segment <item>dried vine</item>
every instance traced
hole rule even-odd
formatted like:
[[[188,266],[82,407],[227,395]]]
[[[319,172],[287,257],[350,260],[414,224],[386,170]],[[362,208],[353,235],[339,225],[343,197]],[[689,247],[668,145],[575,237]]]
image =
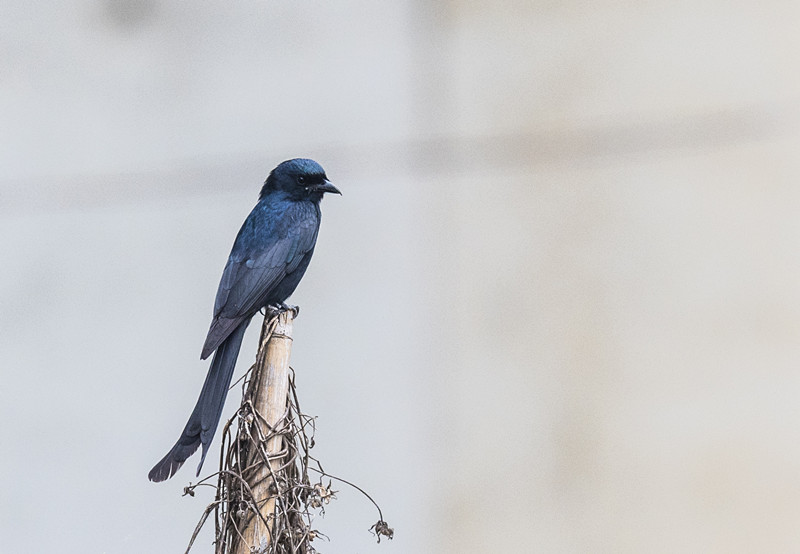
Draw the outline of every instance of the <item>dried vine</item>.
[[[376,507],[380,519],[370,529],[380,542],[382,536],[393,538],[393,531],[384,520],[380,508],[368,494],[356,485],[326,473],[318,459],[311,455],[316,430],[315,419],[301,411],[295,383],[294,369],[290,368],[287,409],[276,425],[269,428],[263,415],[256,410],[251,400],[251,385],[258,363],[248,370],[243,379],[243,400],[239,409],[223,428],[219,472],[185,488],[185,494],[193,496],[197,486],[214,486],[216,490],[214,501],[206,508],[191,538],[186,553],[190,551],[198,534],[213,511],[215,522],[215,554],[232,554],[242,537],[243,527],[250,517],[259,517],[265,528],[270,530],[269,539],[252,551],[261,554],[312,554],[317,552],[311,544],[318,537],[328,538],[313,527],[314,517],[324,513],[325,507],[336,495],[331,486],[334,480],[351,486],[366,496]],[[265,518],[259,509],[267,499],[256,498],[249,483],[257,471],[265,472],[269,480],[269,494],[275,501],[273,513]],[[272,311],[265,322],[259,348],[259,357],[271,338],[277,323],[277,316]],[[267,443],[276,444],[275,438],[279,438],[280,450],[268,455]],[[215,475],[217,479],[216,486],[209,483]]]

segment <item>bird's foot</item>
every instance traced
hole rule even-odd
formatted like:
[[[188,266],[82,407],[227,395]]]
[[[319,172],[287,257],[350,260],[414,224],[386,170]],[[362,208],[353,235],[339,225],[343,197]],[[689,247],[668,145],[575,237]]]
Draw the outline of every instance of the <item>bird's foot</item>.
[[[300,310],[299,306],[293,305],[289,305],[284,302],[279,303],[275,304],[269,306],[269,309],[276,312],[281,313],[285,311],[292,311],[295,318],[299,315]]]

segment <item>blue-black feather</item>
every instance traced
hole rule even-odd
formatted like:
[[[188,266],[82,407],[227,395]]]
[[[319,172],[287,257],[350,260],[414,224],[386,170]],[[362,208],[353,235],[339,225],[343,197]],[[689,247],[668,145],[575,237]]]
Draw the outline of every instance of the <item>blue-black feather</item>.
[[[204,360],[215,351],[201,394],[180,438],[172,449],[150,472],[149,478],[154,481],[162,481],[171,477],[201,444],[203,452],[198,469],[199,473],[218,424],[245,330],[252,317],[265,306],[283,303],[294,291],[309,264],[315,246],[321,219],[319,204],[324,192],[338,192],[327,180],[325,172],[317,162],[307,159],[293,159],[280,164],[270,174],[260,192],[259,201],[245,220],[235,240],[221,279],[215,299],[212,322],[201,355]]]

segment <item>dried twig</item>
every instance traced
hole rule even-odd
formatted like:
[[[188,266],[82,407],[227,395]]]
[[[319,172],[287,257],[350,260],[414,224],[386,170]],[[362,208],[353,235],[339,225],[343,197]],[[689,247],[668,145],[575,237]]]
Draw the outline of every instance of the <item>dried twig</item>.
[[[193,496],[197,486],[214,486],[207,482],[216,477],[216,494],[213,502],[207,507],[192,536],[187,550],[187,554],[211,512],[215,513],[215,554],[259,553],[264,554],[312,554],[316,552],[311,543],[318,537],[328,538],[313,527],[314,516],[323,512],[336,493],[331,487],[331,479],[351,486],[363,494],[377,507],[379,519],[370,529],[380,540],[382,535],[392,539],[393,531],[384,520],[379,506],[365,491],[353,483],[326,473],[319,461],[310,454],[316,430],[315,419],[301,412],[295,384],[294,370],[288,366],[288,352],[291,342],[291,313],[270,311],[265,317],[257,360],[245,375],[243,382],[243,399],[239,410],[223,427],[219,471],[186,488],[184,493]],[[282,389],[267,381],[267,367],[277,341],[283,341],[285,347],[286,387]],[[264,392],[280,392],[270,398],[271,404],[263,402]],[[318,476],[312,481],[309,476],[310,472]]]

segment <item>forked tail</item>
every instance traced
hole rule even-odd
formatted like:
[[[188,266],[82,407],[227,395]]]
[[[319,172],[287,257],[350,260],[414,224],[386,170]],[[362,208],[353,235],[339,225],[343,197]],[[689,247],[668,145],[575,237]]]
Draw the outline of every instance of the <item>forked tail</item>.
[[[193,411],[179,439],[170,451],[153,467],[148,476],[151,481],[160,482],[170,478],[196,450],[202,443],[202,454],[197,470],[199,474],[218,425],[245,331],[249,322],[247,318],[218,347],[213,358],[200,395]]]

